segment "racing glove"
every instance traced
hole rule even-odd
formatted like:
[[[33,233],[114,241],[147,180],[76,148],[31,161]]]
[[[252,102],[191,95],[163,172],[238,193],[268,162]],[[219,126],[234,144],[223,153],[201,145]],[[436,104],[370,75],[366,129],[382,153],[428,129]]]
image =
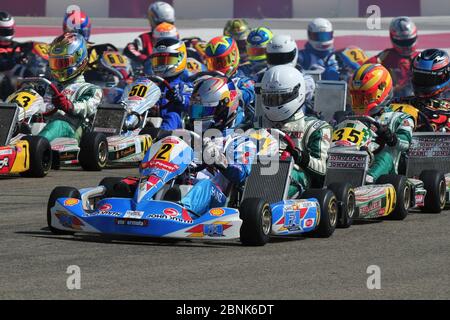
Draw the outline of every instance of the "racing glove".
[[[388,146],[395,146],[397,143],[397,139],[398,141],[396,134],[391,131],[389,127],[385,126],[381,126],[377,133],[376,143],[381,145],[384,141]]]
[[[65,112],[65,113],[72,114],[74,113],[74,107],[72,102],[64,95],[60,93],[61,94],[55,95],[52,99],[52,104],[57,108]]]
[[[220,147],[211,141],[208,141],[205,145],[203,151],[203,162],[206,164],[211,165],[213,164],[217,166],[221,169],[226,169],[228,166],[228,162],[226,157]]]
[[[295,164],[297,164],[300,168],[305,169],[307,168],[309,163],[310,159],[309,153],[306,152],[297,148],[294,148],[296,149],[290,151],[292,157],[294,158]]]

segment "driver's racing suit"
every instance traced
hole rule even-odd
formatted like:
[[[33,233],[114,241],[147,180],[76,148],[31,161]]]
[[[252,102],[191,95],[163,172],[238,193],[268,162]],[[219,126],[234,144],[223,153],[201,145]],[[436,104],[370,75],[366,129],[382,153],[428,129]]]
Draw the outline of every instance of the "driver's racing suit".
[[[215,138],[211,141],[217,148],[223,151],[223,154],[226,159],[226,169],[210,171],[206,169],[198,173],[194,181],[194,186],[181,200],[182,205],[195,214],[200,216],[207,212],[207,210],[216,207],[224,207],[232,185],[236,186],[240,186],[250,174],[251,169],[251,165],[256,155],[256,146],[255,142],[244,135],[234,134],[232,128],[224,131],[224,137]]]
[[[366,179],[368,183],[375,182],[381,176],[387,174],[397,174],[399,162],[402,154],[408,151],[412,139],[412,135],[414,128],[414,121],[411,115],[401,112],[392,112],[388,106],[384,113],[377,119],[381,125],[387,126],[390,130],[396,136],[395,143],[393,146],[386,145],[380,152],[375,155],[373,162],[368,171],[368,175]]]
[[[51,117],[49,122],[39,134],[41,136],[47,138],[50,142],[55,139],[61,137],[76,138],[79,142],[84,128],[87,125],[86,120],[94,116],[98,106],[101,102],[103,94],[101,88],[86,82],[83,75],[80,75],[62,86],[60,83],[59,88],[62,94],[68,98],[73,103],[73,110],[69,113],[59,110]],[[44,97],[46,104],[47,111],[51,110],[55,107],[52,103],[52,93],[49,88]]]
[[[328,151],[330,147],[332,132],[332,127],[326,122],[311,116],[305,116],[302,112],[298,112],[284,122],[273,122],[264,117],[263,120],[263,128],[275,128],[284,132],[290,136],[295,143],[297,148],[302,151],[302,158],[295,162],[297,165],[291,173],[291,183],[288,194],[289,198],[300,196],[302,192],[311,187],[321,187],[323,183],[326,172],[326,164]],[[281,146],[283,149],[283,142]]]

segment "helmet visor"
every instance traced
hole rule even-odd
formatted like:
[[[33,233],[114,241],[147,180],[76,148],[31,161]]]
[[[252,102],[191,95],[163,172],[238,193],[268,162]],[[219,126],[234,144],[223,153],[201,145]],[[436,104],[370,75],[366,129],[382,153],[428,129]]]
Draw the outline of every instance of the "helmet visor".
[[[415,43],[417,38],[415,36],[414,38],[406,39],[398,39],[392,38],[392,42],[397,46],[400,47],[404,47],[409,48],[413,46],[414,46]]]
[[[253,57],[259,57],[264,56],[265,58],[266,52],[266,48],[264,47],[249,47],[248,46],[247,51],[248,56]]]
[[[366,114],[368,110],[369,104],[370,104],[375,100],[368,97],[367,91],[352,91],[351,93],[352,105],[352,110],[355,114],[360,115],[364,115]]]
[[[290,63],[295,59],[295,55],[296,53],[294,49],[293,51],[284,53],[267,53],[267,63],[270,65],[282,65]]]
[[[193,104],[189,106],[189,111],[190,119],[193,120],[200,120],[209,119],[213,117],[217,108],[216,106],[204,106],[200,104]]]
[[[207,66],[209,70],[221,70],[226,69],[232,66],[230,57],[228,56],[225,56],[221,57],[207,57],[206,62]]]
[[[0,37],[9,37],[14,35],[14,29],[12,28],[4,28],[0,27]]]
[[[151,56],[151,60],[152,66],[159,66],[176,65],[179,63],[180,59],[180,55],[177,53],[156,53]]]
[[[299,87],[300,89],[300,84],[299,84],[290,92],[284,92],[268,91],[262,90],[262,94],[263,104],[266,106],[273,107],[277,107],[285,104],[290,102],[298,97]]]
[[[325,42],[329,41],[333,39],[333,31],[327,32],[314,32],[308,31],[308,38],[313,41],[321,42]]]
[[[51,55],[49,58],[49,65],[52,70],[63,70],[75,65],[76,64],[75,57],[73,56],[53,57]]]
[[[413,84],[418,86],[425,87],[437,86],[445,83],[450,79],[450,75],[448,71],[446,70],[435,71],[431,72],[426,72],[414,70],[413,74],[412,81]]]

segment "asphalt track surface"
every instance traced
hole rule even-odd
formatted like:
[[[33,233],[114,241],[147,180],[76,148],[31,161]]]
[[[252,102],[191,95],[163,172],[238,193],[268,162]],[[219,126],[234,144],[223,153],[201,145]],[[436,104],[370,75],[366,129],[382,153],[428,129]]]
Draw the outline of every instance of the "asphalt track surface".
[[[330,239],[319,239],[304,237],[275,238],[264,247],[242,247],[238,241],[218,242],[173,241],[124,237],[118,238],[104,238],[92,235],[54,236],[46,228],[46,204],[51,190],[58,185],[81,187],[95,186],[104,176],[124,176],[136,174],[138,169],[110,169],[97,173],[84,172],[78,169],[64,169],[52,172],[44,179],[0,177],[0,299],[269,299],[450,299],[450,211],[439,214],[412,213],[403,221],[369,221],[357,223],[348,229],[338,229]],[[67,267],[77,265],[81,270],[81,290],[67,290]],[[379,266],[381,271],[381,290],[367,289],[367,268],[372,265]],[[433,30],[450,30],[448,19],[432,18],[417,22]],[[289,21],[275,20],[277,28],[304,28],[306,21]],[[353,19],[335,19],[345,28],[362,26],[364,22]],[[201,21],[201,27],[215,27],[223,25],[221,21]],[[146,26],[144,19],[124,22],[130,26]],[[60,20],[46,19],[42,24],[59,26]],[[107,26],[110,22],[117,27],[119,19],[110,19],[98,24]],[[198,26],[197,22],[180,22],[186,28]],[[37,25],[37,19],[31,19],[29,24]],[[17,22],[26,24],[28,17]]]
[[[49,176],[42,179],[0,178],[0,299],[9,299],[386,299],[450,299],[450,252],[449,248],[450,216],[448,211],[440,214],[411,213],[405,221],[373,221],[357,224],[348,229],[338,229],[330,239],[321,239],[303,237],[275,238],[264,247],[244,247],[237,241],[208,242],[170,241],[126,237],[106,239],[95,235],[55,236],[47,230],[45,213],[48,196],[55,185],[71,185],[77,187],[95,186],[105,176],[125,176],[137,173],[137,169],[110,169],[97,173],[84,172],[75,168],[49,172]],[[67,290],[67,267],[75,264],[81,268],[81,290]],[[375,264],[381,269],[381,290],[367,290],[367,267]]]

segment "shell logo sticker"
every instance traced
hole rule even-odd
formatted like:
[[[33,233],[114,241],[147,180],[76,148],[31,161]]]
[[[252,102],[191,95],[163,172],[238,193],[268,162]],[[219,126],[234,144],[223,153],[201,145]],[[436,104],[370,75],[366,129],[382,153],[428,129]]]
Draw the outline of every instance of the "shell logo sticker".
[[[211,215],[215,216],[219,217],[217,216],[222,216],[225,212],[224,210],[220,208],[215,208],[217,209],[211,209],[210,212]]]
[[[178,209],[177,211],[175,208],[167,208],[165,209],[164,209],[163,213],[168,216],[173,217],[175,217],[179,215]]]
[[[67,206],[73,206],[78,204],[79,203],[79,199],[73,198],[69,198],[65,200],[64,205]]]

